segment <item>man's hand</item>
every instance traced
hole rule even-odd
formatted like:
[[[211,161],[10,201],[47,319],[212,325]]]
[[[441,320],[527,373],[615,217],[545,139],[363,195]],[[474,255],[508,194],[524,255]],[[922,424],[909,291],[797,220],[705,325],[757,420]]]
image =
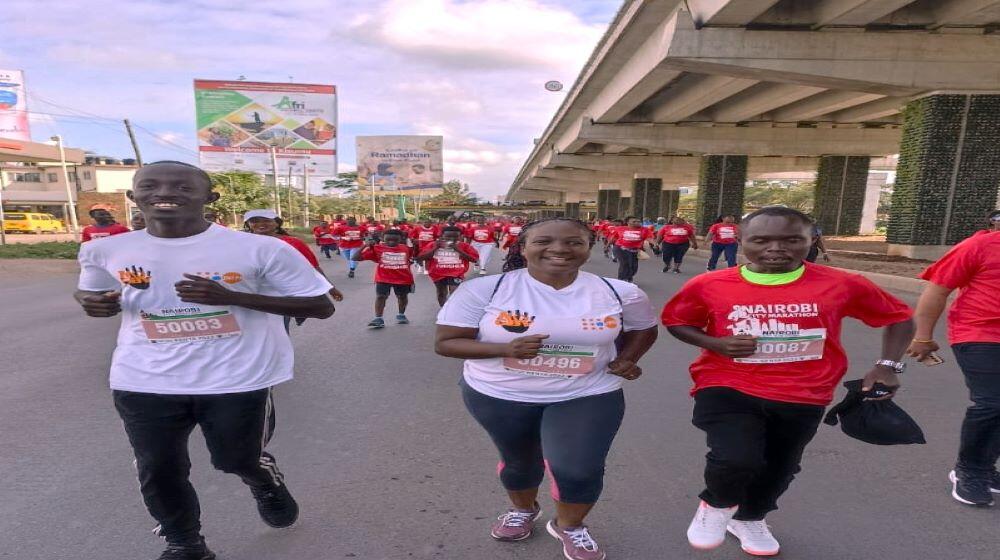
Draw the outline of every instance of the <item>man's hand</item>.
[[[641,368],[635,363],[629,360],[621,359],[612,360],[608,365],[609,373],[619,376],[627,380],[634,380],[640,377],[643,373]]]
[[[756,352],[757,344],[755,337],[748,335],[738,335],[734,336],[724,337],[717,338],[711,350],[719,354],[732,358],[743,358],[751,356]]]
[[[906,351],[906,355],[916,358],[919,361],[926,359],[928,355],[939,350],[940,348],[938,344],[932,340],[920,342],[913,340]]]
[[[897,374],[892,370],[884,366],[876,366],[864,376],[862,384],[862,392],[868,392],[874,387],[876,383],[880,383],[886,386],[890,390],[890,394],[879,397],[872,397],[867,400],[884,400],[891,399],[895,394],[901,384]]]
[[[77,298],[79,302],[86,314],[91,317],[111,317],[116,315],[121,312],[121,306],[120,302],[121,292],[117,291],[112,291],[99,294],[90,294]]]
[[[537,356],[542,346],[544,339],[549,338],[549,334],[536,334],[513,339],[507,345],[507,356],[512,358],[523,359],[529,359]]]
[[[208,305],[235,305],[235,292],[228,289],[216,282],[199,276],[184,273],[186,279],[175,283],[175,290],[181,301],[188,303],[198,303]]]
[[[829,262],[830,261],[830,257],[828,253],[824,252],[822,253],[822,257],[825,262]]]
[[[336,288],[332,287],[329,292],[330,296],[336,301],[339,302],[343,301],[344,297],[342,293]]]

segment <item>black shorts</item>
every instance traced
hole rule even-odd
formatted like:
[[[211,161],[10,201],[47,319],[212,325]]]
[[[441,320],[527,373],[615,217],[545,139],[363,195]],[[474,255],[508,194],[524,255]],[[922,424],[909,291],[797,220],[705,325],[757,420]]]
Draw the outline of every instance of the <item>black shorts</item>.
[[[463,282],[463,278],[457,277],[446,277],[434,282],[435,285],[440,286],[459,286]]]
[[[375,288],[376,294],[379,296],[385,297],[389,295],[390,291],[394,291],[397,296],[405,296],[412,292],[412,285],[404,285],[385,283],[376,283]]]

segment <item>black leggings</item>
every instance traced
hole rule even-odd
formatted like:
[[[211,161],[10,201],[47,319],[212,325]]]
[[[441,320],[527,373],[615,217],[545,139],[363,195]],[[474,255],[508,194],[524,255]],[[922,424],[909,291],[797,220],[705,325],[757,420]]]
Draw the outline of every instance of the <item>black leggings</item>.
[[[690,242],[678,243],[672,243],[662,242],[661,245],[662,258],[665,265],[669,265],[672,261],[677,265],[681,264],[684,256],[689,249],[690,245]]]
[[[631,282],[638,271],[639,265],[638,251],[625,249],[616,245],[613,250],[613,254],[618,262],[618,279]]]
[[[624,414],[625,406],[622,390],[553,403],[527,403],[494,398],[475,391],[463,381],[461,385],[464,401],[469,412],[488,433],[500,453],[498,473],[505,490],[520,491],[538,488],[547,469],[550,475],[552,498],[563,503],[595,504],[602,492],[605,461]]]

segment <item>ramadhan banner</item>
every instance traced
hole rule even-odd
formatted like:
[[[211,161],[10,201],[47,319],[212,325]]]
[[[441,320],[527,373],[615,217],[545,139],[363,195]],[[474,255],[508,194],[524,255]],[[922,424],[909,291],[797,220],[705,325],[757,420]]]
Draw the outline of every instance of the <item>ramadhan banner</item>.
[[[30,142],[29,122],[26,101],[23,72],[19,70],[0,70],[0,138],[11,139]]]
[[[209,171],[243,170],[264,174],[272,174],[271,147],[275,150],[278,174],[299,173],[307,166],[311,176],[334,178],[337,173],[337,110],[335,85],[326,85],[232,81],[194,80],[199,157],[202,167]]]
[[[357,136],[357,149],[358,183],[362,190],[368,191],[374,182],[376,192],[395,192],[408,195],[431,195],[440,191],[443,181],[442,136]]]

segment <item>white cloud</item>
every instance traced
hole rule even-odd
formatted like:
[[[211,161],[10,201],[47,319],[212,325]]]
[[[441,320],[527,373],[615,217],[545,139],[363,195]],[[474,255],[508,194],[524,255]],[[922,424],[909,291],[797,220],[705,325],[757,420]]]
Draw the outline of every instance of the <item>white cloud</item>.
[[[358,16],[350,27],[352,36],[358,40],[376,42],[401,53],[414,54],[423,59],[446,66],[473,69],[530,67],[535,66],[559,67],[566,64],[579,65],[582,51],[587,53],[601,33],[603,26],[585,24],[571,12],[531,0],[483,0],[468,2],[453,0],[390,0],[377,13]]]

